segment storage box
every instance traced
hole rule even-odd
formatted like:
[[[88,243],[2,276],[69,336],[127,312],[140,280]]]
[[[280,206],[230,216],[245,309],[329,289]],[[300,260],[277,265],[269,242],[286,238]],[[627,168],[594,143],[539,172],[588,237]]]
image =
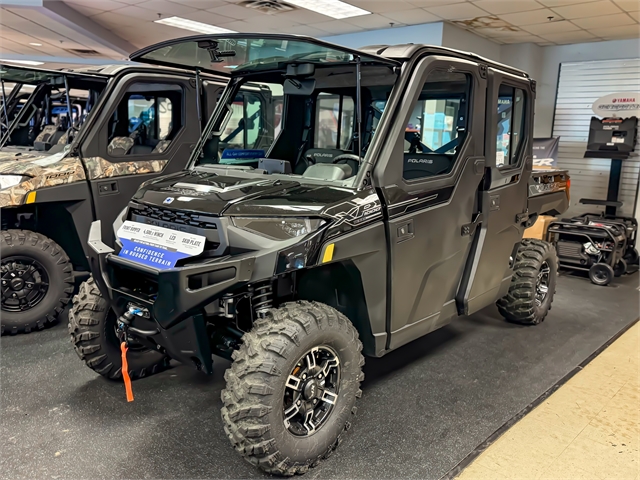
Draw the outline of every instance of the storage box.
[[[543,240],[546,238],[546,234],[548,226],[552,221],[556,220],[556,217],[552,216],[543,216],[538,217],[536,223],[529,228],[525,230],[523,237],[526,238],[533,238]]]

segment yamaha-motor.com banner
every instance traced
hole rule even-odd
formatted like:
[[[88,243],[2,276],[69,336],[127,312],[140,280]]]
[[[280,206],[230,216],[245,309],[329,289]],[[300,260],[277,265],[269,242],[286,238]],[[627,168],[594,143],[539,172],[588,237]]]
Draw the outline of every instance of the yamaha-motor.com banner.
[[[538,138],[533,140],[533,164],[534,168],[551,168],[557,166],[559,137],[553,138]]]

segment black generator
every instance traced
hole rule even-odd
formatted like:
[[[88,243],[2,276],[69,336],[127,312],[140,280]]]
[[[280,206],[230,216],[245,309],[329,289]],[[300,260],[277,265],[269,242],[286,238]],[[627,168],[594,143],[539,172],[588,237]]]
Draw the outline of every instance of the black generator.
[[[633,151],[637,140],[637,117],[621,118],[606,118],[600,119],[592,116],[591,120],[587,147],[586,158],[618,158],[623,159],[628,158],[629,154]]]

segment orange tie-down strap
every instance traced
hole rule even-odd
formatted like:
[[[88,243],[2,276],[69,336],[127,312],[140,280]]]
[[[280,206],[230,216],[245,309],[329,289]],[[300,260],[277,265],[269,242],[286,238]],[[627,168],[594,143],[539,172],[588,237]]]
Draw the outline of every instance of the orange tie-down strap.
[[[128,364],[126,356],[127,350],[128,350],[125,342],[121,342],[122,364],[122,374],[124,382],[126,393],[127,401],[131,403],[134,399],[132,390],[131,381],[128,371]]]

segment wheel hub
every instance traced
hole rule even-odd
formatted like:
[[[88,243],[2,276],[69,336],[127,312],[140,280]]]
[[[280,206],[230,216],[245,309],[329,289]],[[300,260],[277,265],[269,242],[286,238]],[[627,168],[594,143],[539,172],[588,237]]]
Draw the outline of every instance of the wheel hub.
[[[297,436],[308,436],[314,433],[323,426],[333,410],[338,397],[338,391],[340,379],[340,363],[337,353],[328,347],[322,346],[313,348],[300,358],[288,377],[285,387],[283,410],[284,423],[289,432]]]
[[[46,270],[42,264],[32,258],[20,256],[13,256],[2,259],[0,269],[2,297],[1,304],[2,311],[13,312],[19,312],[28,310],[34,307],[44,299],[48,291],[49,283],[49,279]]]
[[[547,262],[543,262],[537,277],[536,285],[536,289],[535,300],[537,306],[541,306],[547,296],[549,287],[550,268]]]

